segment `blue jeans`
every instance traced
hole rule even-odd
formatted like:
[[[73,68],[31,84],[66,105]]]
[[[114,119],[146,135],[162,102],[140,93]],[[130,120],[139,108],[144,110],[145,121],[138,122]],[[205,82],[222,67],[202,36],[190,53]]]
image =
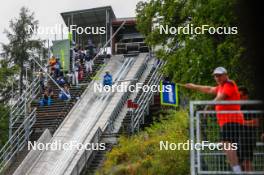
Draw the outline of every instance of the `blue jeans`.
[[[50,97],[47,98],[49,99],[42,98],[42,100],[41,98],[39,102],[40,106],[42,106],[46,105],[50,106],[52,101]]]

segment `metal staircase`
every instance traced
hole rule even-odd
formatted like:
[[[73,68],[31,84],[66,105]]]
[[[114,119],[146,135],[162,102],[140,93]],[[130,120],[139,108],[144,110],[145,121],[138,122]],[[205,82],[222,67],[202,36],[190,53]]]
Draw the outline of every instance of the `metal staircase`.
[[[29,115],[25,116],[24,120],[16,129],[12,134],[12,135],[4,146],[0,151],[0,174],[7,174],[7,168],[11,165],[12,165],[14,160],[17,160],[17,157],[19,153],[23,150],[29,140],[29,138],[32,132],[32,129],[31,129],[34,124],[36,120],[36,109],[33,109]]]
[[[49,166],[49,172],[57,174],[80,174],[86,172],[93,174],[97,168],[101,166],[104,159],[104,155],[108,151],[117,143],[118,133],[121,127],[125,127],[129,134],[139,130],[140,123],[144,123],[144,117],[153,96],[153,92],[144,92],[134,93],[126,92],[122,93],[92,94],[91,89],[92,85],[85,88],[70,87],[73,98],[70,102],[62,102],[58,100],[54,100],[51,106],[43,106],[39,107],[33,99],[40,96],[30,97],[27,103],[34,107],[34,120],[30,126],[30,134],[25,134],[28,142],[29,138],[33,141],[38,139],[40,134],[47,128],[54,134],[52,138],[51,142],[57,139],[64,138],[70,140],[73,138],[77,140],[82,138],[81,135],[85,136],[81,143],[93,143],[106,142],[106,150],[100,151],[79,151],[72,153],[60,152],[61,156],[55,156],[55,151],[52,155],[44,151],[32,165],[28,172],[34,174],[42,169],[38,165],[46,165],[41,159],[49,155],[51,159],[56,158],[57,161],[50,162],[50,165],[55,166],[56,170]],[[139,56],[128,58],[121,65],[114,60],[123,59],[120,57],[113,58],[107,66],[115,72],[114,81],[119,82],[127,79],[132,81],[125,82],[129,85],[134,84],[140,80],[146,85],[158,85],[162,75],[153,66],[148,63],[154,60],[147,54],[139,54]],[[129,110],[126,105],[128,99],[131,99],[139,104],[139,108],[133,112],[133,115],[129,118],[130,122],[127,126],[125,121],[129,115]],[[103,63],[103,59],[98,59],[96,64],[98,67],[94,67],[94,71],[100,68],[99,73],[104,69],[99,66]],[[22,161],[27,154],[22,148],[19,155],[16,159]],[[85,77],[82,84],[95,83],[95,79],[91,82],[91,77]],[[9,174],[16,170],[15,166],[19,165],[19,162],[14,163],[14,166],[9,168]],[[54,95],[60,90],[55,85],[50,84],[54,89]],[[69,129],[77,124],[75,132]],[[16,123],[17,128],[24,125]],[[95,109],[95,114],[91,111]],[[159,66],[164,65],[161,62]],[[79,100],[75,98],[80,96]],[[97,115],[92,117],[88,115]],[[22,122],[23,117],[21,120],[16,120]]]
[[[91,81],[93,76],[95,76],[97,70],[99,70],[101,66],[104,62],[104,57],[99,56],[94,60],[94,64],[93,68],[94,72],[88,76],[87,75],[84,68],[84,78],[80,81],[81,87],[71,86],[70,91],[72,96],[72,100],[65,102],[58,99],[58,94],[60,90],[52,81],[47,82],[53,90],[54,94],[54,98],[53,102],[51,106],[39,106],[37,101],[41,97],[40,88],[40,81],[39,77],[35,77],[32,82],[27,88],[24,93],[20,96],[15,104],[11,107],[9,123],[9,132],[10,138],[3,148],[0,151],[0,174],[12,174],[27,154],[28,152],[25,148],[28,141],[34,141],[38,140],[39,136],[43,133],[45,129],[49,129],[53,134],[60,124],[67,115],[71,109],[77,101],[86,88],[87,84]]]
[[[40,81],[38,77],[35,77],[32,82],[27,88],[25,92],[19,97],[16,103],[12,106],[10,111],[9,126],[9,136],[10,138],[15,131],[23,122],[28,114],[30,114],[33,109],[30,106],[31,102],[35,99],[36,95],[37,94],[39,93],[40,85],[39,81]]]
[[[37,117],[36,122],[33,127],[34,132],[33,133],[31,137],[31,140],[37,140],[43,132],[47,129],[53,134],[67,115],[70,111],[79,98],[85,90],[88,84],[92,81],[92,77],[96,75],[97,71],[99,70],[101,66],[104,62],[104,57],[98,57],[95,61],[94,59],[93,73],[88,76],[84,68],[84,75],[83,79],[78,83],[83,84],[79,86],[80,87],[72,86],[70,87],[71,99],[70,101],[62,101],[58,99],[58,95],[60,91],[60,90],[51,80],[49,83],[50,87],[53,89],[54,95],[54,99],[51,105],[49,106],[39,106],[38,103],[32,103],[32,106],[36,106],[37,107],[36,114],[37,112]]]

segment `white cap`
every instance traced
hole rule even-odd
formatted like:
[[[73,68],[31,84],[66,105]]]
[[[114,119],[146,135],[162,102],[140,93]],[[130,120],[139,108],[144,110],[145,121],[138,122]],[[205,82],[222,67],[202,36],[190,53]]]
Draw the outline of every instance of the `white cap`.
[[[227,74],[227,70],[223,67],[218,67],[214,69],[213,74],[213,75],[216,74]]]

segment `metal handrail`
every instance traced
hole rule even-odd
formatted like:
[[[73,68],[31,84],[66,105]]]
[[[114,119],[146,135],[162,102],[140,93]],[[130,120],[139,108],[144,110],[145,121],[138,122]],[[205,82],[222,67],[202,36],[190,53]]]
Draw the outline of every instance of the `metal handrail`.
[[[83,160],[85,160],[84,162],[86,162],[90,159],[92,154],[93,154],[94,150],[90,149],[92,150],[84,150],[84,152],[81,156],[80,158],[76,163],[74,167],[74,169],[76,169],[78,175],[79,171],[81,172],[82,168],[83,167],[80,167],[81,162],[83,164]],[[102,131],[101,128],[98,128],[93,137],[90,141],[90,143],[99,143],[101,135],[102,135]],[[72,171],[75,172],[75,170]]]
[[[113,128],[113,123],[115,119],[118,115],[118,114],[121,110],[129,96],[129,92],[125,92],[127,93],[124,93],[121,99],[115,107],[114,111],[112,113],[109,118],[107,123],[106,123],[102,129],[104,131],[108,126],[110,123],[110,127]],[[137,79],[138,79],[141,74],[143,73],[144,69],[146,66],[146,61],[142,64],[139,70],[136,74],[134,78]],[[145,58],[145,61],[146,59],[147,60],[149,56],[148,54]]]
[[[21,96],[18,100],[11,108],[10,116],[9,121],[9,137],[11,137],[13,132],[13,127],[20,119],[24,119],[27,114],[27,104],[31,102],[37,94],[39,90],[40,86],[40,80],[37,76],[27,88],[26,90]],[[23,123],[22,121],[21,123]]]
[[[263,101],[257,100],[237,100],[221,101],[213,101],[205,100],[202,100],[198,101],[190,101],[190,104],[197,105],[221,105],[219,104],[226,105],[233,105],[237,104],[241,105],[245,104],[246,105],[256,105],[263,104]]]
[[[75,104],[71,110],[68,114],[69,116],[72,112],[73,111],[74,111],[83,98],[86,93],[89,89],[89,85],[84,92],[82,94],[79,99]],[[119,27],[108,41],[102,48],[103,49],[105,49],[107,46],[112,40],[121,28],[125,25],[126,21],[125,19],[122,24]],[[98,52],[94,57],[92,60],[95,61],[98,57],[100,54],[100,52]],[[103,65],[98,71],[98,73],[103,71],[104,67]],[[59,127],[55,133],[59,131],[60,127],[64,124],[62,123]],[[89,83],[92,84],[95,82],[95,79],[94,79]],[[65,122],[66,122],[66,120],[62,121]]]
[[[88,86],[85,91],[82,95],[81,97],[74,106],[68,115],[68,116],[72,114],[71,113],[75,110],[78,105],[83,97],[83,96],[88,90],[90,86]],[[127,63],[123,63],[125,64],[125,67],[121,70],[125,71],[132,62],[133,64],[133,58],[132,60],[128,60]],[[56,131],[54,135],[60,131],[63,125],[63,123],[64,123],[69,119],[67,118],[66,118]],[[103,102],[100,104],[105,104],[105,103],[111,94],[108,94],[105,98]],[[115,79],[119,80],[122,77],[123,73],[121,73],[118,75],[119,76],[114,79],[117,80]],[[99,118],[95,121],[94,125],[95,127],[95,124],[98,120]],[[54,171],[58,170],[55,167]],[[89,130],[91,131],[94,127],[93,127]],[[38,161],[36,160],[34,163],[35,163]],[[93,79],[92,83],[94,81]],[[31,171],[31,170],[32,169],[28,170]],[[39,158],[41,157],[40,155]],[[103,69],[102,67],[101,69]],[[99,115],[101,115],[100,113]]]
[[[129,92],[127,92],[122,95],[121,99],[115,107],[114,111],[113,111],[108,119],[107,123],[101,128],[99,127],[98,126],[97,130],[94,135],[90,143],[93,143],[97,141],[95,140],[99,141],[100,136],[110,124],[111,127],[113,123],[118,114],[122,109],[122,108],[126,102],[129,96]],[[81,170],[81,166],[79,169],[79,165],[82,161],[81,160],[85,159],[85,163],[89,158],[91,154],[92,155],[93,150],[89,150],[91,151],[84,151],[84,154],[82,154],[80,159],[77,162],[73,168],[77,170],[72,172],[75,172]],[[136,74],[136,78],[142,74],[146,65],[146,61],[140,68],[138,72]],[[146,59],[148,57],[147,55]],[[84,158],[81,157],[85,156],[84,157]]]
[[[116,106],[113,113],[111,115],[108,120],[108,121],[102,129],[104,131],[106,127],[110,125],[111,129],[113,129],[113,124],[115,120],[118,115],[118,114],[121,110],[129,96],[129,92],[126,92],[122,97],[122,98]],[[149,59],[149,55],[147,55],[145,59],[145,63],[143,64],[142,65],[139,70],[136,74],[135,77],[136,79],[140,77],[144,71],[146,69],[144,69],[147,65],[146,61]]]
[[[158,78],[154,78],[157,77],[158,73],[158,69],[156,69],[152,74],[148,82],[146,83],[148,84],[152,84],[150,83],[154,81]],[[137,101],[137,103],[140,103],[144,100],[145,96],[143,95],[141,95]],[[161,66],[165,63],[160,63],[159,66]],[[138,109],[134,112],[136,112],[140,109]]]
[[[158,73],[158,69],[156,69],[152,74],[152,75],[149,80],[147,84],[150,84],[153,79],[154,82],[153,76],[155,78],[156,77]],[[137,99],[137,103],[140,103],[144,98],[144,96],[140,96],[138,100]],[[163,66],[165,63],[161,62],[160,62],[158,66],[159,67]],[[137,110],[136,111],[137,113]]]
[[[20,104],[23,106],[19,106],[17,105],[16,109],[11,111],[11,119],[15,118],[12,116],[16,116],[16,114],[21,114],[22,112],[23,111],[24,111],[25,104],[31,102],[34,98],[33,94],[34,95],[36,95],[38,90],[39,90],[40,84],[39,86],[39,81],[36,81],[34,85],[33,83],[33,87],[29,89],[29,92],[27,92],[26,96],[23,101],[20,101],[24,103]]]
[[[132,131],[134,131],[134,130],[138,124],[139,121],[141,117],[142,116],[144,115],[142,111],[144,111],[146,108],[148,104],[148,101],[152,98],[153,94],[153,93],[149,91],[150,92],[142,93],[142,94],[137,101],[139,108],[138,108],[134,111],[133,111],[131,127]],[[149,80],[147,84],[149,85],[158,84],[158,83],[161,79],[162,75],[160,73],[160,76],[157,68],[153,73]],[[158,66],[159,67],[163,66],[165,64],[164,62],[160,62]]]
[[[117,73],[117,77],[115,78],[115,82],[117,79],[117,81],[121,79],[123,74],[124,74],[124,73],[132,63],[133,63],[134,59],[130,59],[130,60],[126,62],[128,63],[124,63],[120,69],[121,71],[118,75]],[[108,99],[112,94],[108,94],[104,100],[101,104],[105,104]],[[99,117],[97,117],[98,119],[95,121],[94,122],[93,127],[89,130],[91,131],[94,127],[99,118]],[[97,115],[99,116],[105,111],[103,110]],[[97,128],[97,131],[100,129],[102,132],[101,128]],[[123,69],[123,65],[125,65],[124,67]]]
[[[36,108],[34,108],[34,109],[30,114],[30,115],[26,117],[26,118],[23,122],[17,129],[3,147],[1,148],[0,153],[0,173],[14,157],[17,153],[19,151],[24,147],[26,143],[29,139],[29,137],[31,134],[31,129],[34,124],[36,120]]]
[[[141,107],[137,109],[134,113],[136,115],[132,115],[133,119],[132,127],[135,128],[136,128],[137,125],[141,117],[142,116],[144,115],[143,112],[146,108],[148,104],[147,102],[150,100],[153,95],[153,93],[148,92],[144,95],[142,96],[144,97],[143,100],[139,103],[137,104]],[[155,84],[158,83],[161,78],[161,76],[160,76],[156,79]]]
[[[15,111],[18,106],[23,100],[24,98],[25,100],[25,96],[28,94],[28,90],[33,89],[30,87],[35,86],[36,83],[40,81],[38,81],[39,79],[39,77],[36,77],[26,89],[26,91],[18,98],[17,103],[16,103],[11,107],[11,111]]]
[[[95,138],[98,136],[94,136],[99,134],[103,131],[100,127],[96,128],[95,127],[95,123],[94,123],[92,128],[87,132],[91,132],[91,129],[94,129],[98,131],[98,132],[95,133],[93,138]],[[63,125],[69,118],[66,118],[57,130],[54,135],[56,135],[61,129]],[[78,102],[82,101],[80,100],[85,96],[82,96],[78,101],[72,109],[68,116],[72,114],[73,110],[78,106]],[[81,166],[80,158],[79,160],[75,166],[74,170],[78,169],[77,170],[78,173],[79,171],[79,163]],[[61,164],[61,162],[59,162],[56,166],[53,171],[53,173],[55,173],[59,170],[57,169]],[[68,157],[70,156],[68,153],[67,155],[63,155],[63,158],[69,157],[68,158],[72,159],[76,156],[74,156]],[[120,106],[120,102],[119,104],[119,108],[117,108],[113,111],[116,111],[111,113],[113,114],[114,113],[121,110]],[[126,70],[129,67],[130,63],[127,63],[129,64],[124,65],[124,69],[122,70]],[[61,168],[63,168],[65,172],[67,169],[68,168],[65,165]],[[31,171],[32,167],[34,167],[34,166],[38,160],[36,160],[33,164],[33,165],[29,171]],[[120,75],[124,74],[125,76],[126,71],[123,72],[125,73],[120,73],[119,77],[121,78],[122,76]],[[125,101],[124,99],[126,98],[124,94],[121,101]],[[144,65],[141,66],[141,67],[143,70],[139,69],[141,71],[137,71],[139,72],[144,70],[143,67],[144,69]],[[107,100],[108,98],[111,94],[108,94],[106,98],[103,100]],[[90,86],[89,85],[86,89],[87,92],[88,90]],[[84,141],[88,138],[86,137],[85,136]],[[74,152],[75,155],[79,152]],[[97,120],[94,121],[97,122],[99,118],[99,116]],[[100,103],[103,104],[105,104],[105,102]],[[39,159],[41,156],[41,155],[37,158]],[[83,153],[81,156],[82,159],[83,155]],[[132,60],[128,62],[133,62]],[[83,93],[83,94],[84,95],[86,92]],[[135,74],[138,75],[139,73]],[[81,126],[82,127],[85,125]],[[89,153],[91,153],[90,151]],[[42,152],[41,154],[43,154]],[[85,158],[87,158],[86,156]],[[64,158],[63,160],[65,160]],[[76,172],[75,170],[74,172]],[[87,154],[86,155],[87,157]]]

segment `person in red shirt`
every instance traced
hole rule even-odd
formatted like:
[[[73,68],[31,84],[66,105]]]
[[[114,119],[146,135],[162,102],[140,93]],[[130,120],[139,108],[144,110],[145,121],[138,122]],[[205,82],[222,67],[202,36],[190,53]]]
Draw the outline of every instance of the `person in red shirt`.
[[[244,119],[243,115],[240,111],[240,105],[235,104],[235,105],[231,104],[226,105],[215,105],[217,121],[221,129],[221,142],[226,145],[230,145],[232,143],[237,143],[238,148],[239,146],[240,131],[244,123]],[[212,94],[216,96],[214,100],[216,101],[231,100],[240,100],[240,94],[237,86],[235,82],[229,79],[227,71],[224,67],[217,67],[213,73],[214,78],[217,84],[215,87],[209,86],[198,85],[190,83],[185,84],[184,87],[202,92],[208,94]],[[225,149],[226,156],[231,166],[233,171],[238,174],[241,172],[241,168],[239,164],[239,160],[237,154],[237,150]],[[234,113],[223,113],[223,111],[238,111]]]

